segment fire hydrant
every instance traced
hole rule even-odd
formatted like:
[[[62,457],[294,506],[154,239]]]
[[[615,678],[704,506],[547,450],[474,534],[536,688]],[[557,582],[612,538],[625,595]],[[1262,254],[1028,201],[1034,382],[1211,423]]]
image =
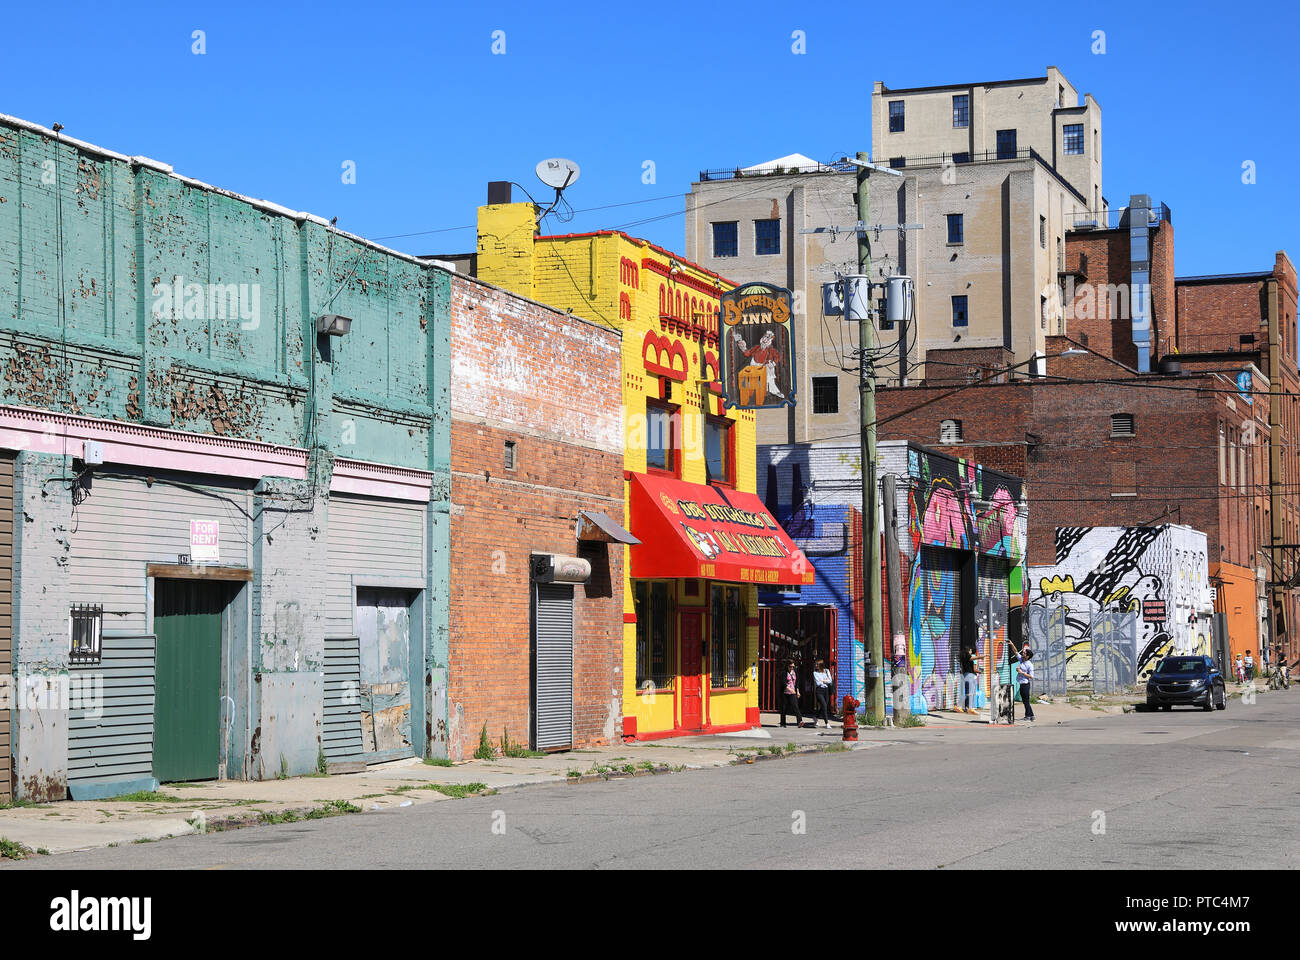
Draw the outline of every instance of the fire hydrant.
[[[858,726],[856,716],[856,709],[860,704],[852,695],[844,695],[842,702],[842,741],[858,741]]]

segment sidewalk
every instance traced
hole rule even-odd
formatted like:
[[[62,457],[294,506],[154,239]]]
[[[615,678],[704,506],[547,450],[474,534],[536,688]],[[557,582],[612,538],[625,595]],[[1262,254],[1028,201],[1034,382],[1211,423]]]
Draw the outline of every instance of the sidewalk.
[[[432,765],[413,758],[375,765],[360,773],[260,781],[216,781],[165,785],[154,793],[113,800],[71,801],[0,809],[0,837],[40,852],[56,853],[141,842],[209,830],[442,802],[485,791],[504,791],[532,785],[662,775],[825,750],[866,749],[881,743],[842,744],[838,722],[831,729],[781,729],[774,716],[769,728],[739,734],[691,737],[579,750],[536,757],[460,761],[451,766]]]

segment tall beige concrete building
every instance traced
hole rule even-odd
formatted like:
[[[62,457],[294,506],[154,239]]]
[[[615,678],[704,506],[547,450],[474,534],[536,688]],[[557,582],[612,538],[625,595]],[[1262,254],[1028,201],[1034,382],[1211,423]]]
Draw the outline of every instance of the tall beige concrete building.
[[[1045,77],[897,90],[876,82],[872,100],[873,159],[901,175],[870,174],[870,231],[873,279],[910,275],[917,286],[915,320],[900,345],[900,331],[882,322],[876,331],[883,359],[876,363],[877,377],[886,384],[942,381],[1020,363],[1024,372],[1044,372],[1045,337],[1064,332],[1059,290],[1066,275],[1065,232],[1093,222],[1105,225],[1108,206],[1102,194],[1101,107],[1086,93],[1083,99],[1055,67],[1049,67]],[[748,168],[702,172],[686,202],[686,255],[697,263],[740,281],[764,280],[794,291],[798,402],[794,408],[759,413],[759,444],[790,444],[856,436],[858,425],[857,329],[822,312],[821,284],[857,271],[855,173],[850,166],[819,166],[797,156]]]

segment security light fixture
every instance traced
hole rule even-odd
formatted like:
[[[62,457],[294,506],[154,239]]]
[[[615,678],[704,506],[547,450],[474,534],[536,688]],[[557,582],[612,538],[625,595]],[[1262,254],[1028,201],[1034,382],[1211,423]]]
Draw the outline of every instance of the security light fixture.
[[[317,333],[321,335],[338,336],[344,336],[349,332],[352,321],[350,317],[334,314],[327,314],[319,317],[317,323]]]

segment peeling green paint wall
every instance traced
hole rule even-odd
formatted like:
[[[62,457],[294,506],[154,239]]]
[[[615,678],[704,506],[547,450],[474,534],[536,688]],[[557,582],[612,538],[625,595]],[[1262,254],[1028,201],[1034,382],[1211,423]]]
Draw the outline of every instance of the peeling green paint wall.
[[[435,425],[446,417],[446,363],[438,342],[446,335],[449,278],[442,270],[360,243],[311,220],[300,220],[147,166],[93,153],[34,131],[0,122],[0,402],[295,446],[320,446],[338,455],[427,469],[447,462],[445,433]],[[351,333],[328,343],[330,376],[312,392],[316,316],[329,311],[353,318]],[[308,411],[314,401],[320,419],[313,425]]]

